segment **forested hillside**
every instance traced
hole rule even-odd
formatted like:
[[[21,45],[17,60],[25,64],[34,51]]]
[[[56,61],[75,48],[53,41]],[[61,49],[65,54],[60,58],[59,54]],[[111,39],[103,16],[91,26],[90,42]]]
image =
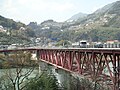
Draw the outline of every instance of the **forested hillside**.
[[[79,41],[84,39],[90,41],[100,41],[115,40],[120,40],[120,1],[118,1],[107,5],[102,8],[99,9],[93,13],[86,15],[85,17],[79,18],[78,17],[79,14],[77,14],[77,17],[75,17],[76,15],[74,15],[74,19],[75,18],[78,18],[77,20],[61,22],[57,22],[53,20],[48,20],[41,22],[43,23],[38,24],[35,22],[30,22],[30,24],[28,25],[26,25],[20,22],[15,22],[14,20],[5,18],[1,16],[0,17],[0,25],[1,25],[5,28],[7,28],[7,32],[11,33],[8,36],[6,32],[6,35],[1,34],[1,42],[4,41],[8,42],[10,38],[11,37],[13,41],[19,41],[17,38],[22,38],[20,41],[25,42],[21,40],[29,41],[31,37],[36,38],[45,38],[50,41],[56,41],[58,42],[62,40],[67,40],[73,42]],[[9,37],[9,39],[7,38],[3,38],[5,37]],[[22,30],[21,28],[22,26]]]
[[[43,36],[52,40],[57,40],[55,41],[64,40],[68,40],[73,42],[82,40],[83,39],[94,41],[98,41],[115,40],[120,40],[120,34],[119,36],[120,30],[120,1],[118,1],[107,5],[102,8],[98,9],[98,10],[91,14],[89,14],[85,17],[81,19],[82,18],[80,18],[75,21],[69,22],[67,21],[59,23],[52,20],[45,21],[45,22],[35,26],[38,28],[34,28],[31,25],[31,28],[33,28],[37,36],[39,37],[43,37]]]
[[[25,27],[25,24],[24,24],[20,22],[15,22],[14,20],[6,18],[0,15],[0,25],[3,25],[1,26],[13,29],[19,29],[21,27]]]
[[[14,20],[6,18],[2,16],[0,16],[0,44],[7,44],[22,43],[29,43],[30,41],[30,37],[34,37],[35,35],[34,31],[29,27],[27,26],[23,23],[19,22],[15,22]]]

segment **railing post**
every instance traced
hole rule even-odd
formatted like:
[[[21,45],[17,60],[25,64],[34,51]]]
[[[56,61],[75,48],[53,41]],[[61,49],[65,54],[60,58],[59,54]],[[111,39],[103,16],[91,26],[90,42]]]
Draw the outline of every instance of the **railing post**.
[[[117,59],[118,63],[117,68],[118,74],[117,72],[118,76],[118,80],[116,81],[118,81],[117,88],[118,86],[118,90],[120,90],[120,60],[119,55],[117,55]]]
[[[116,60],[117,62],[116,57],[116,55],[113,51],[113,66],[114,78],[114,90],[117,90],[117,78],[118,80],[117,75],[117,71]]]

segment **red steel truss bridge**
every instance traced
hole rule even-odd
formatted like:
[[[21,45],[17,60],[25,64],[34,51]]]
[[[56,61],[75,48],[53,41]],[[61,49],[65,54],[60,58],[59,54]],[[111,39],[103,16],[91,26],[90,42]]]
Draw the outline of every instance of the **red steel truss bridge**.
[[[46,48],[34,49],[30,48],[32,49],[26,49],[8,50],[0,50],[0,52],[7,52],[23,51],[36,51],[37,53],[36,52],[39,61],[40,60],[46,63],[48,63],[54,66],[70,72],[73,72],[80,75],[90,79],[91,80],[95,82],[99,83],[103,85],[106,85],[112,89],[110,90],[120,90],[120,49],[118,48],[100,48],[96,49],[92,48],[71,48],[57,49],[59,48],[54,49]]]

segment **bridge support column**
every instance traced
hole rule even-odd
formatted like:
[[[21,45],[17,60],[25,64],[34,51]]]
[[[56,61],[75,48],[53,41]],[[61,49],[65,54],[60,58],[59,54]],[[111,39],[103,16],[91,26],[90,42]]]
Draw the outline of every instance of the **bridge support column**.
[[[48,71],[49,65],[47,63],[40,61],[39,62],[39,73],[42,73],[44,71]]]
[[[73,90],[71,86],[72,86],[72,84],[71,80],[72,82],[71,77],[72,77],[71,73],[61,69],[55,68],[54,67],[54,71],[53,71],[55,75],[58,80],[58,81],[61,85],[62,86],[67,90]]]
[[[61,69],[56,68],[56,67],[41,61],[39,63],[39,73],[43,73],[41,72],[46,71],[49,73],[50,73],[54,74],[60,84],[60,86],[65,88],[67,90],[75,90],[73,89],[74,87],[73,86],[72,77],[71,73]]]

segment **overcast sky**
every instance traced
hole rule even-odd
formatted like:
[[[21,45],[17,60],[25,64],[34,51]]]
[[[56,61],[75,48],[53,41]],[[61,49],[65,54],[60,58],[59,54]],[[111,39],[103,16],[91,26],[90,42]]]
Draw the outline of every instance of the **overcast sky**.
[[[93,12],[99,8],[100,8],[110,3],[117,1],[118,0],[0,0],[0,15],[1,15],[8,18],[14,19],[16,21],[20,21],[24,23],[28,24],[28,23],[33,21],[34,22],[40,23],[44,21],[45,20],[52,19],[59,22],[64,21],[68,19],[75,14],[80,13],[78,12],[86,13],[88,14]]]

